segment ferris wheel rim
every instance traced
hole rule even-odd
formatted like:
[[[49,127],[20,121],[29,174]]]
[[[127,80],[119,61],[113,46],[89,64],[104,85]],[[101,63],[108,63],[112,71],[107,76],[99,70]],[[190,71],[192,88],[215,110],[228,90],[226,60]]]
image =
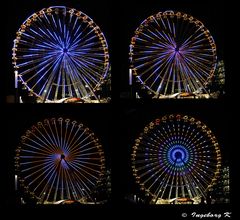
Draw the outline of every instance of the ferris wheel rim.
[[[99,26],[93,21],[93,19],[84,13],[76,9],[64,6],[49,6],[51,7],[44,8],[30,15],[22,24],[18,30],[14,41],[12,57],[15,75],[27,90],[42,101],[51,100],[57,100],[66,97],[74,97],[89,98],[92,96],[96,96],[95,94],[104,83],[109,74],[110,68],[108,45],[107,41]],[[32,50],[33,58],[24,51],[32,47],[25,45],[30,43],[37,48],[43,50],[46,46],[39,47],[39,40],[35,36],[40,36],[34,29],[34,25],[41,25],[39,32],[45,36],[50,35],[48,41],[58,41],[60,38],[62,33],[56,33],[61,26],[60,32],[61,30],[69,38],[67,43],[70,44],[71,37],[73,40],[74,47],[78,46],[76,40],[79,36],[70,36],[70,32],[76,31],[89,31],[83,36],[91,34],[90,43],[85,43],[78,40],[85,47],[79,55],[75,52],[71,52],[71,61],[65,56],[63,61],[59,60],[60,56],[55,53],[56,58],[51,55],[48,48],[49,55],[45,56],[44,60],[39,60],[37,50],[33,48]],[[57,79],[55,75],[53,79],[48,77],[51,66],[49,66],[58,64],[53,59],[58,59],[61,65],[71,64],[75,70],[71,69],[67,66],[62,68],[67,68],[66,70],[62,69],[52,71],[58,71],[59,74],[65,74],[66,71],[70,73],[70,77],[64,76],[57,76],[62,78]],[[49,18],[60,15],[68,19],[68,27],[63,29],[61,22],[56,23],[55,19],[50,20]],[[90,51],[81,62],[78,58],[83,53],[87,54],[87,49]],[[34,72],[34,76],[25,77],[23,74],[27,75],[30,71]],[[94,47],[94,40],[99,46],[99,53]],[[70,53],[69,49],[63,49],[61,53],[65,54]],[[47,91],[43,88],[38,88],[37,83],[42,83]],[[23,63],[24,59],[30,59],[30,62]],[[45,75],[41,77],[36,75],[38,72]],[[51,87],[44,81],[51,81]],[[55,35],[51,35],[50,30],[54,31]],[[39,52],[42,57],[46,52]],[[43,68],[43,61],[48,67]],[[64,87],[61,92],[58,87],[62,87]],[[50,64],[45,63],[48,58]],[[29,67],[31,70],[25,69],[25,66]],[[52,50],[50,44],[46,45]],[[76,29],[76,24],[81,26]],[[81,30],[82,25],[85,29]],[[43,32],[46,27],[46,33]],[[60,42],[55,42],[56,44],[60,44]],[[59,93],[54,95],[50,93]],[[59,20],[64,18],[58,17]],[[71,76],[71,74],[75,74],[75,76]],[[36,80],[32,80],[32,78],[36,78]],[[73,24],[73,18],[75,23]]]
[[[189,92],[197,93],[202,90],[205,91],[205,88],[213,77],[217,66],[217,55],[215,42],[209,31],[202,22],[190,15],[182,12],[169,10],[164,12],[159,12],[150,16],[142,22],[135,31],[134,35],[131,40],[129,56],[130,64],[130,69],[136,78],[136,82],[138,82],[150,93],[156,97],[167,96],[180,92]],[[204,39],[206,44],[208,44],[208,48],[210,56],[209,66],[204,67],[202,70],[207,71],[207,72],[199,76],[200,71],[197,70],[197,65],[201,66],[206,64],[208,56],[207,52],[201,53],[204,55],[195,54],[193,59],[189,55],[185,61],[180,57],[177,59],[173,57],[178,56],[180,53],[179,47],[174,48],[175,41],[182,33],[178,31],[178,26],[174,23],[174,19],[178,20],[182,19],[184,22],[188,22],[185,26],[191,23],[193,31],[193,35],[199,32],[203,35],[202,39]],[[189,79],[183,75],[183,73],[178,76],[178,72],[183,72],[183,70],[189,72],[189,73],[197,83],[194,83]],[[182,58],[187,55],[185,47],[182,51]],[[159,55],[155,54],[156,55],[151,54],[154,50],[160,53]],[[150,65],[149,69],[147,69],[147,64],[144,63],[144,59]],[[185,42],[183,47],[189,46],[189,42]],[[173,69],[178,64],[178,71]],[[172,61],[164,61],[164,59],[170,59],[171,57]],[[186,60],[193,66],[187,64]],[[176,60],[176,65],[172,62]],[[179,59],[183,64],[179,64]],[[188,35],[185,35],[189,38],[187,41],[190,39]],[[158,56],[162,56],[161,60]],[[186,70],[184,70],[184,63]],[[158,46],[162,43],[161,47]],[[158,47],[162,50],[156,48]]]
[[[151,122],[145,127],[143,132],[137,138],[133,147],[131,161],[132,159],[132,171],[136,182],[145,193],[152,195],[152,202],[156,203],[159,199],[168,200],[179,197],[179,192],[185,196],[187,195],[193,199],[200,198],[200,196],[205,196],[205,194],[209,188],[216,184],[216,179],[219,175],[221,164],[221,157],[220,148],[215,136],[212,132],[205,124],[191,116],[171,114],[158,118]],[[197,130],[192,133],[187,129],[192,130],[185,125],[190,124]],[[197,138],[201,137],[199,132],[203,132],[204,136],[200,142]],[[167,127],[171,127],[168,132],[167,134]],[[186,136],[189,135],[190,142]],[[203,163],[207,167],[203,168]],[[168,125],[171,121],[172,125]],[[199,181],[199,178],[204,179]],[[176,123],[178,120],[180,124]],[[193,142],[196,146],[192,145]],[[203,129],[198,131],[197,129]],[[196,190],[192,188],[198,188]],[[159,133],[160,130],[162,134]]]
[[[94,200],[91,195],[101,182],[105,169],[105,159],[103,150],[99,140],[92,131],[81,123],[76,121],[72,121],[68,118],[64,119],[60,118],[45,119],[36,123],[29,129],[25,133],[21,138],[21,142],[17,148],[15,162],[19,183],[21,188],[33,197],[37,199],[39,203],[54,202],[63,199],[81,200],[82,199]]]

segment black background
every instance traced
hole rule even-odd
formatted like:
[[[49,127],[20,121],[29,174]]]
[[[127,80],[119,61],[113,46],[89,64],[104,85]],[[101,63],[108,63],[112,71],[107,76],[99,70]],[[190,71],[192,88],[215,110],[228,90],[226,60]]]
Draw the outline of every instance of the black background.
[[[81,215],[114,218],[118,217],[123,218],[134,217],[134,219],[144,215],[153,217],[157,214],[157,219],[189,219],[181,217],[181,213],[186,212],[189,216],[192,211],[203,213],[222,213],[226,211],[231,211],[231,204],[216,206],[154,206],[150,207],[128,204],[124,198],[137,187],[132,176],[130,158],[131,150],[134,140],[149,122],[166,114],[176,113],[187,114],[196,118],[205,123],[213,132],[217,138],[221,147],[224,161],[230,164],[231,173],[233,177],[232,166],[233,145],[231,123],[235,120],[231,110],[232,104],[230,100],[232,78],[229,70],[230,66],[226,54],[225,30],[226,22],[225,6],[222,1],[212,0],[152,0],[142,1],[130,0],[126,1],[68,0],[7,0],[7,16],[4,20],[5,30],[3,37],[4,41],[2,53],[2,78],[0,82],[1,96],[1,102],[4,110],[2,139],[3,177],[0,182],[4,185],[1,189],[3,206],[9,215],[17,212],[22,217],[27,219],[34,218],[34,215],[42,215],[49,214],[57,218],[62,216],[75,217],[81,219]],[[11,51],[16,32],[24,20],[33,13],[45,7],[54,5],[64,5],[82,11],[93,19],[103,32],[108,42],[110,53],[110,60],[112,68],[112,102],[108,104],[67,105],[57,104],[5,104],[5,98],[9,95],[14,95],[14,76],[11,61]],[[13,180],[14,151],[21,137],[29,127],[37,122],[50,117],[65,117],[80,121],[97,135],[105,148],[107,162],[112,171],[112,203],[106,206],[90,207],[86,206],[79,209],[68,207],[15,207]],[[128,56],[130,40],[139,24],[150,15],[170,9],[185,12],[202,21],[209,30],[216,42],[218,57],[226,61],[226,73],[227,93],[224,99],[216,100],[161,100],[157,102],[151,101],[119,99],[122,92],[129,92],[128,81]]]

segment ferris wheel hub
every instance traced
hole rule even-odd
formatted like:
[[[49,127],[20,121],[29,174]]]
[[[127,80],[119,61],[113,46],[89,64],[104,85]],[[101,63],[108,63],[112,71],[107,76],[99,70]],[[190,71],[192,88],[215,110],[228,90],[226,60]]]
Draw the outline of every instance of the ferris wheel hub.
[[[183,156],[181,152],[177,151],[174,156],[175,156],[176,159],[182,159]]]
[[[69,52],[68,51],[68,48],[63,48],[62,52],[65,53]]]

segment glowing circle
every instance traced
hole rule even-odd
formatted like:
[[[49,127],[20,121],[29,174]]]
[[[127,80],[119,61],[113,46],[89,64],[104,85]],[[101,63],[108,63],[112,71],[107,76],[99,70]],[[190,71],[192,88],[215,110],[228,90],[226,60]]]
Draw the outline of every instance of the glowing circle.
[[[143,130],[143,131],[135,141],[133,148],[132,161],[133,174],[141,189],[152,196],[151,203],[157,203],[161,200],[170,200],[175,198],[184,197],[195,199],[206,196],[208,189],[216,183],[221,165],[221,159],[220,148],[216,138],[208,127],[200,121],[192,117],[178,114],[179,115],[167,115],[150,122]]]
[[[26,89],[32,94],[39,98],[39,102],[52,101],[56,101],[65,98],[74,98],[89,99],[96,96],[96,92],[101,86],[109,74],[109,70],[110,66],[109,61],[108,45],[104,35],[92,19],[84,13],[74,9],[63,6],[54,6],[40,10],[33,14],[25,20],[17,32],[17,36],[14,42],[12,58],[15,71],[18,73],[18,77]]]
[[[129,57],[130,61],[130,68],[137,81],[141,84],[141,88],[147,89],[149,93],[154,95],[153,98],[166,97],[178,93],[199,93],[204,92],[206,87],[213,77],[217,63],[216,46],[214,40],[209,31],[202,22],[194,18],[190,15],[181,12],[165,11],[150,16],[142,22],[136,30],[134,35],[131,40]]]
[[[68,119],[59,118],[57,119],[47,119],[32,126],[21,138],[21,142],[16,151],[16,170],[19,180],[20,188],[32,196],[37,199],[38,203],[53,203],[60,200],[79,200],[84,199],[90,202],[95,202],[93,194],[101,182],[105,171],[105,159],[101,144],[95,134],[82,124]]]

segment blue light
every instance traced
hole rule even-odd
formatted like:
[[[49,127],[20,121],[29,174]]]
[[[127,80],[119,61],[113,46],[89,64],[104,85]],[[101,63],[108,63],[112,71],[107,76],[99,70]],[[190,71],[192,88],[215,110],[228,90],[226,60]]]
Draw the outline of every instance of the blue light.
[[[189,153],[188,149],[184,146],[180,145],[175,145],[168,149],[167,154],[168,162],[172,165],[178,167],[182,167],[189,162]]]

